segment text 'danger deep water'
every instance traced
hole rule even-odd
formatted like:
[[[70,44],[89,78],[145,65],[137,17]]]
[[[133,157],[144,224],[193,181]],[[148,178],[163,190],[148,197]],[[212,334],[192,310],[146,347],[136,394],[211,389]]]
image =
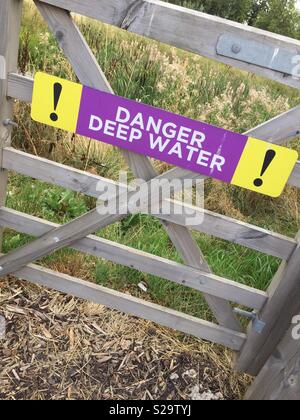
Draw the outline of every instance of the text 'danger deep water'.
[[[153,158],[218,180],[274,197],[278,197],[282,192],[296,163],[298,156],[296,151],[253,138],[181,116],[135,101],[124,98],[42,73],[37,73],[35,77],[32,108],[32,118],[37,121]]]

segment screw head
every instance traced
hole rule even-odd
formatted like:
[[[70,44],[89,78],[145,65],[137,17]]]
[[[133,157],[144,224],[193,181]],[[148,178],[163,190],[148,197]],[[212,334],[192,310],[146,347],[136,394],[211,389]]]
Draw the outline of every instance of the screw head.
[[[242,48],[241,47],[239,44],[233,44],[231,50],[232,48],[232,52],[236,54],[240,53]]]
[[[297,377],[295,375],[291,375],[288,379],[288,382],[289,386],[294,387],[297,385]]]
[[[64,37],[64,33],[60,30],[59,29],[56,33],[56,36],[59,41],[63,41],[62,40]]]

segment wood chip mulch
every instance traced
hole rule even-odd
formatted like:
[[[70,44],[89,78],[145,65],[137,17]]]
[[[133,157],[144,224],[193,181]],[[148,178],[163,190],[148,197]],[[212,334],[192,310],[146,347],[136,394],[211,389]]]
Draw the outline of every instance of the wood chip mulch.
[[[220,399],[230,400],[242,398],[248,381],[247,377],[233,373],[231,366],[232,353],[218,347],[158,326],[152,323],[134,318],[103,307],[14,279],[0,280],[0,324],[6,322],[6,331],[0,339],[0,398],[11,400],[36,399],[47,400],[83,399],[88,400],[95,399],[136,400],[151,399],[155,400]]]

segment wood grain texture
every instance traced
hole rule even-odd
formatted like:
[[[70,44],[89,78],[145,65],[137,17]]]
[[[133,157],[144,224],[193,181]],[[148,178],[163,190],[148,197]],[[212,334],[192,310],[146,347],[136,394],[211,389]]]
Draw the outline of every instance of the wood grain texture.
[[[86,299],[98,304],[135,316],[140,317],[166,327],[172,328],[187,334],[225,346],[233,350],[239,350],[245,340],[245,335],[241,333],[233,331],[206,321],[203,321],[193,317],[143,300],[84,281],[67,275],[61,274],[39,266],[31,264],[23,268],[15,274],[15,276],[33,283],[65,293],[82,299]]]
[[[245,299],[247,299],[247,306],[255,308],[261,308],[264,304],[267,298],[266,294],[251,288],[246,287],[192,267],[181,264],[120,244],[95,236],[90,236],[70,245],[71,247],[79,251],[87,253],[96,257],[103,258],[122,265],[164,278],[168,280],[202,292],[208,292],[223,297],[225,292],[226,299],[239,303],[246,303]],[[5,208],[0,208],[0,226],[5,226],[17,231],[34,236],[41,236],[59,227],[59,225],[12,210]],[[222,290],[228,288],[228,292]],[[247,293],[248,297],[244,297]]]
[[[108,202],[98,206],[93,210],[85,214],[58,228],[36,240],[16,250],[12,251],[7,255],[0,258],[0,275],[4,276],[17,270],[26,264],[37,260],[42,257],[71,244],[89,234],[97,231],[119,220],[120,214],[124,214],[128,213],[128,204],[135,193],[134,191],[129,193],[125,192],[120,195],[119,214],[115,210],[115,203]],[[191,179],[198,177],[196,174],[183,169],[175,168],[155,178],[160,183],[161,187],[168,186],[171,180],[175,178],[179,180],[183,180],[188,177]],[[141,213],[145,207],[147,210],[149,201],[154,204],[161,200],[160,189],[154,190],[151,186],[151,180],[139,196]],[[174,187],[174,192],[183,186],[178,182]]]
[[[292,137],[297,136],[299,116],[300,116],[300,106],[293,109],[248,131],[244,134],[250,135],[275,144],[281,144]],[[8,76],[8,95],[16,99],[23,100],[27,102],[31,102],[32,96],[33,82],[32,78],[26,77],[12,73]],[[300,161],[298,161],[294,169],[288,182],[289,185],[300,188]],[[131,166],[136,161],[142,158],[137,154],[136,159],[132,159]]]
[[[300,106],[296,106],[296,107],[281,114],[268,121],[267,123],[263,123],[255,128],[248,131],[245,134],[259,139],[268,141],[274,144],[281,144],[300,135]]]
[[[64,10],[35,1],[36,5],[54,33],[64,53],[69,60],[77,76],[82,83],[107,92],[113,93],[111,87],[84,38],[68,13]],[[184,228],[173,225],[164,225],[174,245],[181,255],[186,263],[206,271],[210,271],[208,266],[205,262],[204,257],[198,246],[190,234],[187,230],[183,233]],[[228,327],[241,331],[241,327],[235,316],[229,303],[210,296],[205,296],[207,301],[219,323]],[[156,171],[148,158],[128,151],[123,150],[122,153],[129,166],[137,178],[141,178],[148,181],[157,175]],[[189,248],[191,254],[182,253],[182,249]]]
[[[286,260],[290,257],[297,244],[296,240],[247,223],[242,222],[207,210],[195,207],[180,202],[172,201],[171,214],[155,215],[165,221],[232,242],[261,252],[270,255]],[[97,188],[98,183],[101,182],[101,189],[108,188],[108,194],[111,190],[113,192],[107,196],[112,199],[117,195],[113,190],[120,193],[125,191],[124,187],[116,182],[108,179],[85,172],[42,158],[9,147],[4,149],[3,154],[3,167],[10,171],[14,171],[33,178],[70,189],[90,196],[98,198],[100,186]],[[188,220],[185,216],[189,212],[194,212],[194,218],[201,222],[187,224]],[[181,230],[179,237],[183,234]]]
[[[30,177],[55,185],[59,185],[77,192],[93,197],[98,198],[102,187],[104,188],[108,188],[108,198],[115,198],[115,194],[114,189],[121,193],[126,191],[126,188],[112,180],[86,172],[43,158],[20,151],[11,147],[3,149],[3,166],[6,170],[17,172]],[[110,191],[114,192],[112,195]]]
[[[182,224],[186,223],[185,211],[194,212],[196,219],[203,221],[196,224],[191,223],[188,227],[193,230],[200,232],[238,244],[254,250],[286,260],[289,259],[296,247],[297,243],[294,239],[276,233],[244,222],[203,209],[172,201],[174,208],[171,215],[163,215],[164,220],[171,220],[178,224]]]
[[[7,96],[15,99],[29,103],[33,102],[32,101],[33,87],[33,80],[31,77],[18,74],[19,73],[10,72],[8,75],[7,92]]]
[[[270,358],[246,398],[252,399],[264,392],[262,399],[299,399],[300,346],[292,340],[290,332],[280,341],[289,325],[292,316],[300,310],[300,292],[297,281],[299,277],[299,242],[207,211],[204,215],[205,225],[203,232],[214,235],[221,229],[220,237],[249,246],[256,250],[258,239],[268,249],[267,253],[286,259],[267,293],[258,291],[212,274],[200,250],[180,217],[167,216],[162,222],[175,246],[189,266],[179,264],[91,236],[84,238],[84,236],[117,220],[119,216],[101,217],[93,211],[62,227],[2,208],[0,212],[0,221],[11,226],[26,226],[27,231],[41,231],[42,238],[9,255],[0,258],[2,276],[12,270],[19,276],[30,281],[103,304],[161,324],[241,351],[238,365],[248,364],[247,372],[255,374],[278,344],[277,350]],[[237,36],[246,36],[251,40],[261,40],[272,48],[278,46],[289,50],[297,56],[300,52],[300,42],[171,5],[155,0],[121,0],[101,1],[101,11],[97,0],[88,0],[84,3],[77,0],[43,0],[35,2],[48,21],[80,80],[88,80],[90,85],[99,89],[112,92],[108,82],[87,46],[75,54],[74,43],[68,42],[68,27],[58,22],[59,16],[69,16],[65,11],[42,3],[65,8],[92,17],[101,19],[122,28],[199,54],[244,69],[294,87],[300,87],[300,80],[281,73],[220,56],[216,52],[217,41],[221,33],[226,31]],[[157,275],[202,291],[220,323],[240,329],[232,314],[227,300],[259,310],[267,326],[259,338],[250,327],[247,343],[245,334],[191,317],[67,276],[31,264],[25,267],[28,262],[68,245],[72,245],[76,249]],[[300,112],[300,106],[246,133],[279,144],[299,134],[299,128],[296,122]],[[16,68],[9,68],[10,75],[8,85],[0,80],[2,101],[0,113],[7,109],[11,110],[11,101],[7,101],[6,94],[30,102],[32,91],[32,80],[18,76],[13,72]],[[92,195],[99,178],[76,170],[72,173],[62,165],[50,163],[45,160],[40,164],[60,171],[71,177],[65,181],[73,190]],[[150,161],[142,156],[124,151],[125,158],[136,176],[151,180],[157,175]],[[298,162],[288,182],[292,185],[300,187],[300,163]],[[78,28],[73,24],[71,37],[84,47],[85,42]],[[0,205],[4,204],[6,180],[6,173],[0,181]],[[174,176],[179,178],[187,176],[187,171],[173,170],[164,175],[168,180]],[[13,10],[20,21],[20,0],[11,0]],[[9,143],[9,134],[0,131],[1,149]],[[0,7],[0,29],[2,16],[9,0],[2,0]],[[5,153],[17,155],[6,147],[1,159],[4,167]],[[50,182],[56,183],[54,174],[50,178]],[[184,36],[190,26],[190,37]],[[202,41],[204,30],[206,34],[206,43]],[[3,101],[9,103],[8,108],[3,107]],[[17,37],[10,39],[15,45]],[[82,61],[91,64],[83,66]],[[105,184],[110,180],[102,179]],[[82,180],[78,186],[78,177]]]
[[[266,363],[251,387],[248,391],[245,398],[247,400],[300,400],[300,340],[295,340],[292,335],[294,326],[292,326],[288,331],[283,339]]]
[[[1,72],[5,72],[0,79],[0,205],[4,205],[6,200],[7,184],[7,171],[3,170],[2,162],[3,160],[3,148],[11,144],[11,127],[3,125],[3,121],[12,118],[13,108],[13,101],[7,97],[7,87],[8,83],[7,76],[9,72],[15,72],[17,68],[19,41],[19,35],[21,18],[22,2],[21,0],[1,0],[0,5],[0,55],[5,65]],[[3,233],[0,229],[0,250],[2,246],[2,237]]]
[[[290,86],[300,88],[300,79],[282,73],[222,56],[218,54],[216,49],[220,36],[225,33],[240,37],[247,38],[248,41],[256,41],[261,42],[273,49],[284,48],[293,55],[298,55],[300,51],[300,42],[296,40],[216,17],[156,0],[87,0],[83,2],[79,0],[41,0],[45,3],[60,7],[113,25],[134,33],[148,37],[200,55],[268,78]]]
[[[295,187],[300,188],[300,164],[299,160],[296,164],[294,169],[288,181],[288,184]]]
[[[300,231],[298,237],[298,244],[289,261],[282,263],[267,293],[269,297],[268,301],[262,310],[259,314],[261,320],[266,323],[266,326],[260,335],[250,325],[248,331],[247,340],[243,348],[240,353],[236,366],[237,370],[244,371],[256,377],[270,356],[289,328],[294,315],[300,313],[300,286],[299,282],[300,274]]]

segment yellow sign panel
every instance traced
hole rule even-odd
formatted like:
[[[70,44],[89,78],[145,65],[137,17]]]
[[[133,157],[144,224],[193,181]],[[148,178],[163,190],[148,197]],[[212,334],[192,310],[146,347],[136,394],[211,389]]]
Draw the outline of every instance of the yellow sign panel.
[[[82,93],[83,86],[79,84],[62,79],[39,72],[35,76],[33,95],[31,116],[35,120],[57,128],[72,132],[76,132],[77,123]]]
[[[290,149],[268,143],[264,141],[252,138],[249,138],[246,145],[232,180],[232,184],[241,187],[249,189],[256,192],[274,197],[279,197],[283,191],[286,184],[298,159],[298,153]]]

